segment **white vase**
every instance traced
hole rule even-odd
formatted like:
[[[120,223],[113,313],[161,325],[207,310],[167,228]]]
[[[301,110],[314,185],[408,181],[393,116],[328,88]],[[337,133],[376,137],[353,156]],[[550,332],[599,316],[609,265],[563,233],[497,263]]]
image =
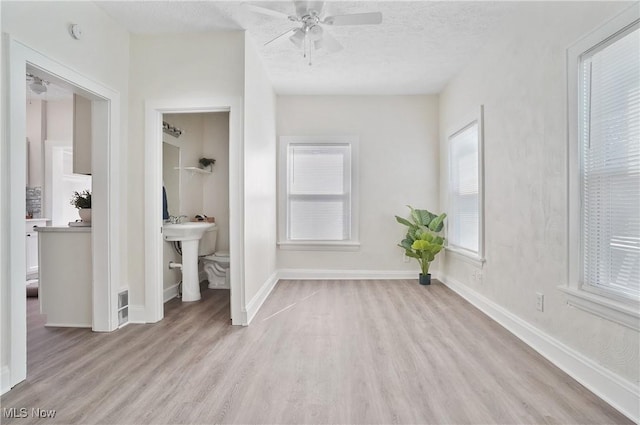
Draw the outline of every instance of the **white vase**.
[[[80,218],[84,222],[91,222],[91,208],[81,208],[78,210]]]

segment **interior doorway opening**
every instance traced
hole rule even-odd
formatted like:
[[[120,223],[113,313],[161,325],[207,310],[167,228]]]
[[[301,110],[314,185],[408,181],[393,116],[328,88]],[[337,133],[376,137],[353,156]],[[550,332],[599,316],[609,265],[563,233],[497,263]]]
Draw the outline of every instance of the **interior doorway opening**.
[[[3,306],[9,319],[3,323],[3,332],[6,343],[3,348],[3,358],[8,359],[9,367],[2,371],[2,393],[27,378],[25,271],[26,267],[25,206],[27,181],[26,172],[26,92],[25,75],[30,73],[80,95],[91,102],[91,150],[89,162],[92,170],[92,217],[93,225],[90,238],[92,271],[89,280],[90,290],[91,326],[94,331],[108,332],[118,328],[117,294],[120,289],[114,282],[122,282],[120,260],[121,256],[120,232],[111,229],[120,229],[120,219],[119,196],[120,97],[119,93],[34,50],[5,34],[4,46],[7,53],[7,69],[8,80],[6,121],[7,129],[2,149],[7,155],[2,165],[8,180],[2,184],[3,194],[2,198],[3,210],[8,212],[0,217],[7,241],[7,253],[2,276],[3,286],[7,296],[3,302]]]
[[[244,245],[243,224],[244,210],[243,169],[243,152],[241,99],[223,97],[208,99],[182,99],[158,102],[147,101],[145,125],[146,129],[145,148],[145,214],[147,218],[145,226],[145,322],[152,323],[161,320],[164,316],[164,292],[163,281],[164,271],[167,266],[164,260],[163,213],[162,173],[163,169],[163,117],[173,114],[201,114],[222,113],[228,124],[228,196],[229,200],[228,213],[229,218],[228,245],[229,256],[232,260],[229,265],[230,311],[233,325],[247,325],[247,317],[244,299],[244,274],[243,261]],[[187,164],[183,158],[181,167],[192,166],[196,168],[196,164]]]
[[[162,161],[162,182],[163,206],[163,225],[174,223],[200,223],[208,228],[198,242],[197,275],[197,287],[183,279],[186,262],[192,260],[185,256],[182,242],[163,240],[163,290],[165,303],[175,297],[187,302],[210,290],[230,291],[230,273],[229,232],[230,228],[229,201],[229,112],[163,114]]]

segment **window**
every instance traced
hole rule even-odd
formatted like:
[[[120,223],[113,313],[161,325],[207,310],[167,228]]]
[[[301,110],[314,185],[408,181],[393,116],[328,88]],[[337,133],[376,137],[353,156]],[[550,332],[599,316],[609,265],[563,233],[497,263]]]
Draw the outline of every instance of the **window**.
[[[280,147],[280,247],[301,248],[313,246],[315,250],[321,247],[329,248],[357,246],[357,201],[354,163],[357,156],[357,140],[353,138],[321,138],[281,137]]]
[[[604,45],[584,54],[581,59],[579,90],[582,197],[582,263],[583,285],[609,293],[625,297],[637,298],[640,293],[640,60],[640,29],[636,28],[631,31],[622,33]]]
[[[482,259],[482,164],[481,129],[480,120],[475,120],[454,134],[449,139],[449,203],[447,240],[449,249],[465,254],[477,259]]]
[[[569,151],[570,155],[569,182],[570,197],[569,226],[570,251],[569,284],[564,290],[569,294],[569,304],[636,329],[638,328],[638,301],[640,297],[640,29],[637,11],[627,11],[581,41],[569,50]]]

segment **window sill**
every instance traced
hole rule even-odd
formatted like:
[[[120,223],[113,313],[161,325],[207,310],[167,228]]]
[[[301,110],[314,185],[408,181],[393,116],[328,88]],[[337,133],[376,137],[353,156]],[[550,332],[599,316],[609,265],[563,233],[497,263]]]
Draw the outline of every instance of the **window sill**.
[[[483,268],[484,264],[486,261],[485,259],[478,256],[469,252],[450,247],[445,247],[445,256],[450,255],[454,258],[458,260],[466,262],[479,268]]]
[[[286,250],[313,251],[358,251],[360,248],[360,243],[357,241],[285,241],[283,242],[278,242],[279,249]]]
[[[571,306],[625,326],[637,331],[640,330],[640,313],[638,310],[638,305],[627,304],[611,300],[605,297],[582,290],[565,286],[563,285],[558,288],[565,293],[567,297],[567,305]]]

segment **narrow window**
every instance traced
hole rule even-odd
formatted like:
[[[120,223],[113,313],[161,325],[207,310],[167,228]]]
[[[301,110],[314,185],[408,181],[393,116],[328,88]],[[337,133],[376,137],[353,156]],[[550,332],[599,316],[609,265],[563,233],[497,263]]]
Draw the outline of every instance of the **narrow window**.
[[[468,253],[475,257],[482,258],[481,228],[481,202],[482,198],[481,175],[480,135],[478,121],[474,121],[451,136],[449,140],[449,185],[450,189],[449,198],[448,236],[448,247]]]
[[[581,177],[582,281],[583,289],[595,290],[604,295],[609,294],[617,297],[636,298],[640,295],[640,30],[636,25],[586,52],[580,58],[579,101],[579,132],[581,152]]]

